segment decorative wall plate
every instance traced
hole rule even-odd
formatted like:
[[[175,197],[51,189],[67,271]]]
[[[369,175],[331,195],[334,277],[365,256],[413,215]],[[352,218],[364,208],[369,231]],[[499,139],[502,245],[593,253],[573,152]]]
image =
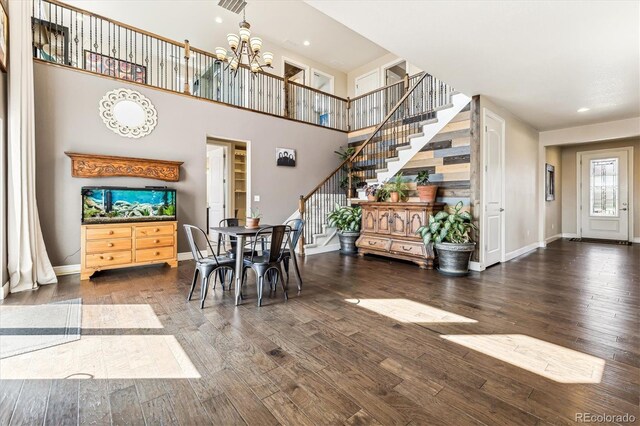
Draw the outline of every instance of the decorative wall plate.
[[[141,138],[151,133],[157,124],[157,111],[148,98],[136,91],[128,89],[120,88],[106,93],[99,103],[99,108],[100,116],[107,127],[120,136],[132,138]]]

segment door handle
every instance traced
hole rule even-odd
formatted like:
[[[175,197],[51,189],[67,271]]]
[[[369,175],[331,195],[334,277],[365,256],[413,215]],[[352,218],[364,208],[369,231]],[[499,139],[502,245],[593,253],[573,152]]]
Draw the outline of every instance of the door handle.
[[[627,208],[625,207],[623,208],[618,209],[622,211],[627,211]]]
[[[500,212],[504,212],[505,209],[504,208],[500,208],[499,211]]]

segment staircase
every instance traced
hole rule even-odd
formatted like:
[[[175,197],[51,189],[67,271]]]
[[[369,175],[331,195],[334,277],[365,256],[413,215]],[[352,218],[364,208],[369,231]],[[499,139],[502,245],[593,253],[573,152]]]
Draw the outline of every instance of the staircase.
[[[335,229],[327,226],[326,218],[336,205],[345,206],[349,201],[346,191],[340,185],[346,181],[349,188],[358,182],[377,183],[381,184],[395,175],[439,132],[462,110],[467,106],[471,99],[466,95],[456,92],[450,87],[429,74],[424,73],[418,78],[365,141],[358,145],[354,155],[346,160],[307,195],[300,198],[298,211],[291,217],[302,217],[306,223],[303,244],[300,245],[304,254],[316,254],[339,249],[338,237]]]

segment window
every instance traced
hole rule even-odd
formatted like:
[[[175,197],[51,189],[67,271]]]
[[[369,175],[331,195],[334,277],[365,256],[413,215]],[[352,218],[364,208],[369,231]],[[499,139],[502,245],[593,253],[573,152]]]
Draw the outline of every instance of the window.
[[[590,216],[617,216],[618,206],[618,158],[600,159],[590,161]]]

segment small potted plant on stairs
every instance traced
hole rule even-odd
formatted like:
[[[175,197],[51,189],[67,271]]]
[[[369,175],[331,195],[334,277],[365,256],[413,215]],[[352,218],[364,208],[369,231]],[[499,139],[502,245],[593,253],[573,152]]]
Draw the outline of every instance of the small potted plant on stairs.
[[[419,172],[415,180],[417,185],[417,191],[421,202],[434,203],[436,199],[438,187],[439,186],[431,184],[429,180],[430,176],[428,170],[424,170]]]
[[[445,275],[462,276],[467,275],[471,256],[475,248],[475,244],[472,240],[471,231],[478,228],[472,222],[472,215],[466,211],[461,211],[463,206],[462,202],[458,202],[450,212],[441,211],[435,215],[430,215],[428,225],[421,227],[416,231],[422,238],[425,245],[433,243],[437,253],[439,266],[438,271]]]
[[[406,197],[408,190],[408,186],[406,182],[406,179],[401,172],[395,176],[388,182],[385,185],[388,192],[389,196],[391,202],[398,202]]]
[[[354,207],[350,206],[341,206],[336,203],[335,208],[327,217],[328,225],[332,227],[336,227],[338,231],[341,252],[348,254],[357,254],[357,249],[355,243],[360,234],[361,221],[362,217],[362,209],[358,206]]]

